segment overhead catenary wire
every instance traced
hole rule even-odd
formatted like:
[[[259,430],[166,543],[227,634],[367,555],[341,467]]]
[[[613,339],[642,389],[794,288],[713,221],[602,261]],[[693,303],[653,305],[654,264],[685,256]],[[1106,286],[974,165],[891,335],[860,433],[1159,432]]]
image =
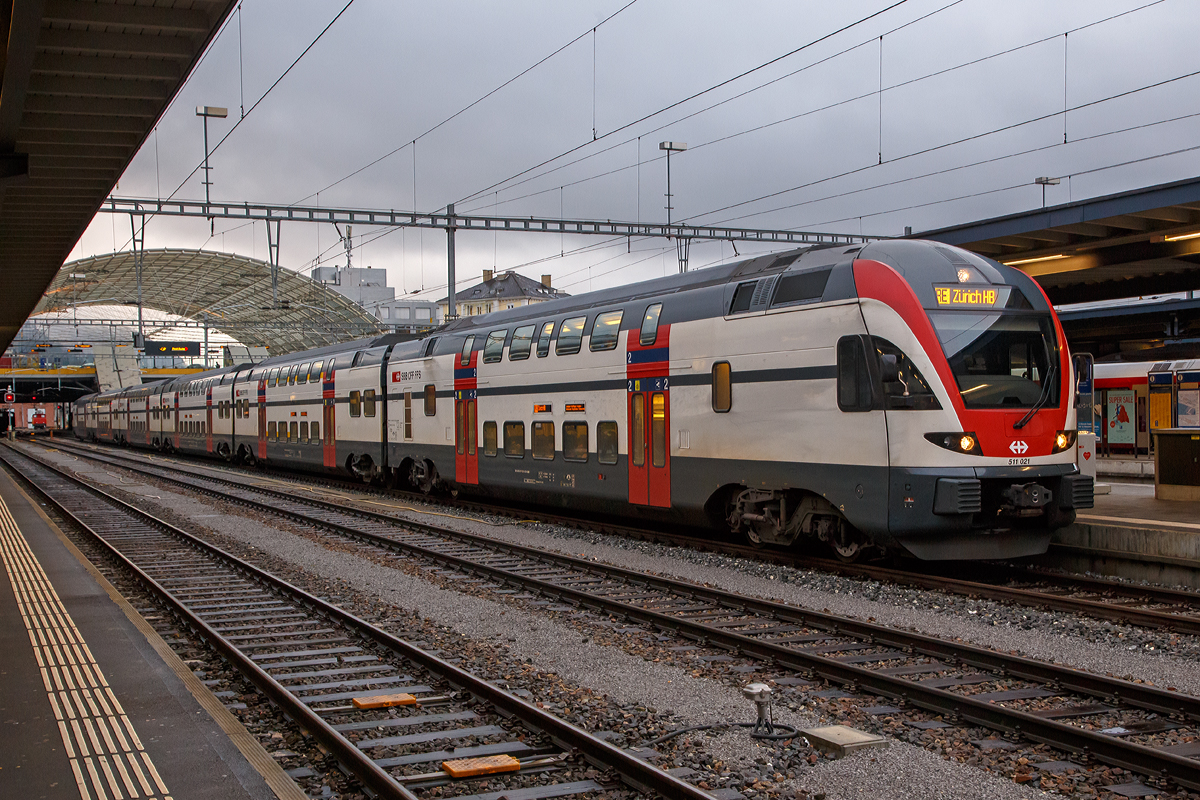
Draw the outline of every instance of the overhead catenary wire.
[[[411,145],[415,148],[416,142],[431,134],[547,62],[585,37],[590,33],[595,34],[596,29],[610,21],[635,4],[638,0],[629,1],[595,25],[589,28],[538,61],[495,87],[405,143],[337,180],[321,188],[318,192],[324,192],[376,165]],[[295,204],[301,203],[314,195],[310,194],[298,200]],[[595,110],[593,101],[593,133],[595,122]],[[414,199],[414,212],[417,207]],[[593,93],[595,87],[593,78]]]
[[[803,45],[742,72],[633,120],[601,135],[595,139],[582,143],[511,176],[459,199],[455,204],[463,203],[489,193],[515,179],[556,161],[589,145],[595,141],[600,141],[620,132],[629,129],[658,115],[731,84],[867,22],[905,4],[909,0],[897,0],[883,8],[810,41]]]
[[[875,42],[877,38],[871,37],[744,91],[665,123],[641,134],[643,136],[658,132],[742,98],[806,71],[829,62]],[[909,86],[1052,41],[1066,33],[1055,33],[1034,40],[926,73],[882,88],[883,93]],[[802,118],[850,104],[875,95],[876,91],[866,91],[807,111],[781,118],[692,145],[689,149],[694,151]],[[630,138],[539,173],[507,186],[508,190],[569,167],[600,156],[634,140]],[[1161,4],[1167,0],[1152,0],[1138,6],[1071,28],[1068,32],[1079,32]],[[906,22],[884,32],[883,36],[888,36],[958,5],[962,0],[956,0],[917,18]],[[500,201],[505,204],[555,190],[549,188]],[[619,170],[609,170],[574,182],[581,183],[592,177],[605,177]],[[663,156],[657,156],[642,163],[661,160]]]

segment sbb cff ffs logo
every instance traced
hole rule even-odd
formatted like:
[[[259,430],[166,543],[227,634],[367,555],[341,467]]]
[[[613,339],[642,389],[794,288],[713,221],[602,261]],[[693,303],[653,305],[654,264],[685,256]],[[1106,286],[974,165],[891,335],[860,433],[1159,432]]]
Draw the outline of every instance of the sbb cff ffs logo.
[[[1010,445],[1010,451],[1018,455],[1026,453],[1029,448],[1028,444],[1022,440],[1014,440]]]

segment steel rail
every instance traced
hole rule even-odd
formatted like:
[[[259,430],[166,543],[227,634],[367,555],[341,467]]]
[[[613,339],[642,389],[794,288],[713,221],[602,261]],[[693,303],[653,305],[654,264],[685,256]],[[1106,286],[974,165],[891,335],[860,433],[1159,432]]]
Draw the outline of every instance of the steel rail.
[[[198,486],[176,478],[153,475],[197,491],[332,530],[376,545],[406,551],[501,583],[520,586],[554,597],[777,665],[1001,731],[1019,735],[1133,771],[1171,779],[1184,786],[1200,790],[1200,762],[1023,712],[823,657],[617,601],[445,553],[249,499]],[[737,611],[767,614],[780,621],[809,626],[1014,677],[1050,685],[1171,716],[1200,720],[1200,698],[1055,665],[833,615],[663,578],[425,524],[258,487],[237,486],[242,489],[445,538],[452,538],[486,549],[555,563],[591,574],[620,578],[633,585],[668,591],[694,600],[713,602]],[[235,483],[218,478],[207,478],[215,482]]]
[[[767,550],[680,534],[666,533],[606,522],[588,524],[588,529],[614,533],[649,541],[693,548],[787,566],[818,569],[851,577],[887,581],[935,591],[943,591],[1032,607],[1076,613],[1111,622],[1163,629],[1200,636],[1200,616],[1114,605],[1099,601],[1051,594],[1033,589],[1000,586],[992,583],[918,573],[868,564],[848,564],[828,559]],[[1014,578],[1077,587],[1085,591],[1112,592],[1134,599],[1150,598],[1160,603],[1188,603],[1200,606],[1200,593],[1154,586],[1141,586],[1106,580],[1033,571],[1021,571],[1009,566]],[[558,514],[500,507],[475,501],[454,499],[454,506],[485,513],[529,517],[552,523],[578,527],[580,520]],[[109,458],[143,464],[147,462],[124,454],[106,453]],[[304,478],[293,473],[280,472],[291,479]],[[347,488],[360,490],[365,487],[348,484]]]
[[[23,452],[19,454],[125,512],[161,529],[280,592],[298,599],[302,604],[341,623],[408,660],[418,664],[496,708],[501,714],[519,719],[526,727],[543,733],[562,748],[577,751],[583,758],[601,769],[613,769],[633,788],[674,798],[711,800],[712,795],[654,766],[500,688],[301,589],[58,468]],[[200,618],[194,615],[166,589],[12,464],[7,453],[0,453],[0,457],[34,490],[104,546],[116,558],[203,635],[260,689],[296,720],[299,725],[324,743],[366,786],[382,796],[419,800],[383,769]]]

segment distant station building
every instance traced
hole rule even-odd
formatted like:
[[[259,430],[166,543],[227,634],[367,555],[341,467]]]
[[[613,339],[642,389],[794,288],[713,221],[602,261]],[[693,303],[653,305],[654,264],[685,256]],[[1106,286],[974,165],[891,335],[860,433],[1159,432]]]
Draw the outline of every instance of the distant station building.
[[[510,270],[496,275],[493,270],[483,270],[483,282],[455,293],[455,314],[459,317],[475,316],[534,304],[571,295],[552,288],[551,275],[543,274],[540,283]],[[444,319],[448,313],[448,297],[444,297],[437,303]]]
[[[394,288],[388,286],[386,269],[330,266],[314,268],[309,275],[315,281],[345,297],[379,320],[382,325],[398,332],[418,333],[436,326],[444,316],[439,316],[438,305],[430,301],[403,298],[397,299]]]

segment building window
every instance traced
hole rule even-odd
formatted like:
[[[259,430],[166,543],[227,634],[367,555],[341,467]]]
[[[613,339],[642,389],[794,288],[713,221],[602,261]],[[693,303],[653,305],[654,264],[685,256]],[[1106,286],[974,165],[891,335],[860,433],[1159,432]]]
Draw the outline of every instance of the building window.
[[[416,319],[421,320],[429,320],[431,317],[431,310],[426,307],[419,307],[415,309]]]
[[[525,450],[524,427],[524,422],[506,422],[504,425],[504,452],[507,457],[519,458],[523,458]]]
[[[390,319],[390,308],[386,307],[382,307],[380,310],[383,319]]]
[[[723,413],[730,410],[732,401],[731,392],[731,367],[729,362],[718,362],[712,366],[712,407],[714,411]]]
[[[427,416],[436,416],[436,392],[435,385],[431,384],[424,387],[424,414]]]
[[[397,314],[397,318],[406,320],[410,318],[410,309],[407,307],[401,307],[396,309]]]

